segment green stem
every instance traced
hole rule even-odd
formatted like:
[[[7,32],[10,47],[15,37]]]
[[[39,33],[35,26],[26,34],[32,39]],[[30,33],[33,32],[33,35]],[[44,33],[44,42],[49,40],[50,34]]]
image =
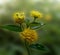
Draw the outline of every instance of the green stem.
[[[22,25],[21,23],[20,25],[21,29],[24,30],[23,26]]]
[[[30,49],[28,44],[26,40],[25,41],[25,46],[27,50],[28,54],[29,55],[30,55]]]
[[[34,21],[33,22],[37,21],[36,20],[36,17],[34,17]]]

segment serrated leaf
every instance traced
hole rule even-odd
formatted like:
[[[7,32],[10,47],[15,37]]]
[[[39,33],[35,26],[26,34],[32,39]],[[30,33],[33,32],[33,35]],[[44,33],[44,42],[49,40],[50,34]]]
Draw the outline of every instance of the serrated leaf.
[[[30,26],[32,29],[36,29],[40,28],[41,24],[36,22],[32,22],[30,25]]]
[[[30,46],[30,47],[38,50],[43,50],[43,51],[47,50],[47,47],[41,44],[33,44],[31,45]]]
[[[16,25],[2,25],[4,26],[0,26],[2,28],[7,29],[11,31],[21,32],[22,30],[22,28]]]

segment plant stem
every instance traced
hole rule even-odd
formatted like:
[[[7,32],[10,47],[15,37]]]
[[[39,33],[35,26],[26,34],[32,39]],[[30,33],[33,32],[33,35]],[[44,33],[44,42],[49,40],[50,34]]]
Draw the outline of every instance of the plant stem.
[[[36,20],[36,17],[35,17],[33,22],[37,21]]]
[[[20,25],[21,29],[23,30],[24,29],[21,23]]]
[[[26,40],[25,41],[25,46],[27,50],[28,54],[29,55],[30,55],[30,51],[29,46]]]

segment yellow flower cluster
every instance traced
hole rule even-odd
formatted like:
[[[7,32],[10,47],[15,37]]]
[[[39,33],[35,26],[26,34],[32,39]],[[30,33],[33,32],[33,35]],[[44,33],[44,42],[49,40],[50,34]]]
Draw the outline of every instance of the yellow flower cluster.
[[[25,16],[24,12],[19,12],[21,13],[18,12],[16,13],[14,13],[13,17],[15,22],[18,23],[22,23],[24,20]]]
[[[29,28],[24,28],[22,32],[21,31],[20,35],[22,38],[30,43],[31,43],[35,42],[38,38],[38,36],[36,31]],[[15,22],[20,24],[24,22],[25,17],[25,13],[23,12],[19,12],[21,13],[18,12],[16,13],[15,13],[13,17],[14,17],[14,20]],[[32,11],[30,12],[31,16],[35,18],[34,20],[33,23],[36,19],[37,18],[42,18],[43,17],[41,13],[37,11]],[[44,19],[48,21],[51,20],[51,16],[49,15],[45,15]]]
[[[25,13],[23,12],[19,12],[21,13],[18,12],[16,13],[14,13],[13,17],[15,22],[18,23],[22,23],[23,22],[25,17]],[[32,17],[37,18],[42,18],[43,17],[41,13],[37,11],[31,11],[30,13]]]
[[[42,18],[43,16],[41,15],[43,14],[37,11],[31,11],[31,16],[35,18]]]
[[[14,13],[13,17],[15,22],[21,24],[19,23],[23,23],[25,18],[25,13],[23,12],[16,12],[18,13]],[[32,11],[31,10],[30,14],[33,18],[34,16],[34,20],[37,18],[42,18],[43,17],[42,13],[41,13],[38,11],[34,11],[36,10]],[[51,15],[47,14],[49,15],[45,15],[44,19],[48,21],[52,20],[51,19]]]
[[[20,34],[21,37],[29,43],[34,43],[36,40],[37,42],[38,36],[36,31],[29,28],[27,29],[26,29],[22,32]]]

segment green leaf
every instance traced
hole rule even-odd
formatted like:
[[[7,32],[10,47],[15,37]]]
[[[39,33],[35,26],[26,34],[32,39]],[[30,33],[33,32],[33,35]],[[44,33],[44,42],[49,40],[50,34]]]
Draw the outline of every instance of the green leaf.
[[[36,29],[40,28],[41,24],[36,22],[32,22],[30,25],[30,26],[32,29]]]
[[[31,45],[30,46],[30,47],[35,49],[40,50],[46,51],[47,49],[47,47],[41,44],[33,44]]]
[[[4,26],[0,26],[2,28],[7,29],[11,31],[21,32],[22,30],[22,28],[16,25],[2,25]]]

